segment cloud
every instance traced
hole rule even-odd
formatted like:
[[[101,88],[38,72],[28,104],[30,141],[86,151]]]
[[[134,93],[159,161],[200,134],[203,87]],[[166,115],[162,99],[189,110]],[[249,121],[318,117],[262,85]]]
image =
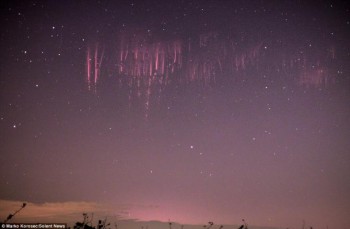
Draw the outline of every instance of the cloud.
[[[13,218],[10,222],[33,223],[64,223],[73,224],[78,221],[82,220],[82,213],[86,212],[89,213],[94,213],[94,215],[103,217],[110,212],[111,209],[104,205],[93,202],[76,202],[73,201],[69,202],[60,202],[42,203],[42,204],[27,202],[27,206],[22,210],[15,216]],[[0,221],[6,219],[9,214],[12,214],[21,207],[23,202],[21,201],[0,200]]]

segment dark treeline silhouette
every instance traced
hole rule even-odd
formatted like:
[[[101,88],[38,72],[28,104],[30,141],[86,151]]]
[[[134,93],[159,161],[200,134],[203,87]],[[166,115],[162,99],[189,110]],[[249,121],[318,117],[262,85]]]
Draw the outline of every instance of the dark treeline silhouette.
[[[93,215],[92,213],[90,218],[87,213],[83,213],[83,222],[76,222],[74,226],[74,229],[110,229],[110,223],[107,223],[107,218],[106,218],[103,220],[98,220],[98,222],[97,226],[93,226],[92,223],[93,219]],[[115,228],[117,229],[117,224],[115,224]]]

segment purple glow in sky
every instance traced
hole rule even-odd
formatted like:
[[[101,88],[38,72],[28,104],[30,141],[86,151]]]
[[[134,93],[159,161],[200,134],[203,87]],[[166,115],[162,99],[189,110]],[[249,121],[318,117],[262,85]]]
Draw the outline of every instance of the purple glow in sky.
[[[213,228],[237,228],[245,218],[251,228],[301,228],[305,221],[305,227],[322,228],[347,228],[350,223],[350,140],[350,64],[350,5],[344,1],[333,2],[245,1],[140,1],[131,1],[6,1],[1,4],[1,41],[2,47],[0,67],[1,106],[0,113],[0,221],[4,219],[24,202],[29,203],[12,221],[19,222],[64,222],[73,223],[80,220],[83,212],[93,213],[102,218],[107,216],[112,223],[118,222],[119,228],[167,228],[170,220],[174,229],[182,227],[203,228],[209,222],[214,222]]]

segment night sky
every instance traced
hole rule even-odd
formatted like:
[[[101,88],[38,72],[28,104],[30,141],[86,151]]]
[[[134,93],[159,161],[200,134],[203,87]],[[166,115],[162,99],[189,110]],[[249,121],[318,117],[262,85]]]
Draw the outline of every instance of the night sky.
[[[265,226],[271,228],[301,228],[304,221],[305,227],[324,228],[349,228],[350,221],[350,4],[339,1],[216,1],[127,0],[123,1],[1,1],[0,104],[0,221],[20,207],[22,202],[28,202],[27,207],[14,217],[13,222],[47,221],[74,222],[81,220],[83,211],[125,223],[122,228],[139,228],[139,221],[151,228],[157,221],[184,224],[205,225],[212,220],[216,229],[220,224],[231,225],[223,227],[234,229],[245,219],[249,226]]]

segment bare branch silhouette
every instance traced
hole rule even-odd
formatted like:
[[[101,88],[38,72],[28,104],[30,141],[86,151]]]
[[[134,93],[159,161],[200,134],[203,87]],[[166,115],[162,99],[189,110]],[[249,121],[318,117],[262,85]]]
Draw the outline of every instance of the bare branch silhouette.
[[[20,209],[19,209],[15,212],[13,214],[9,214],[8,216],[4,221],[4,223],[6,223],[10,220],[18,213],[28,204],[24,203],[23,203]]]

